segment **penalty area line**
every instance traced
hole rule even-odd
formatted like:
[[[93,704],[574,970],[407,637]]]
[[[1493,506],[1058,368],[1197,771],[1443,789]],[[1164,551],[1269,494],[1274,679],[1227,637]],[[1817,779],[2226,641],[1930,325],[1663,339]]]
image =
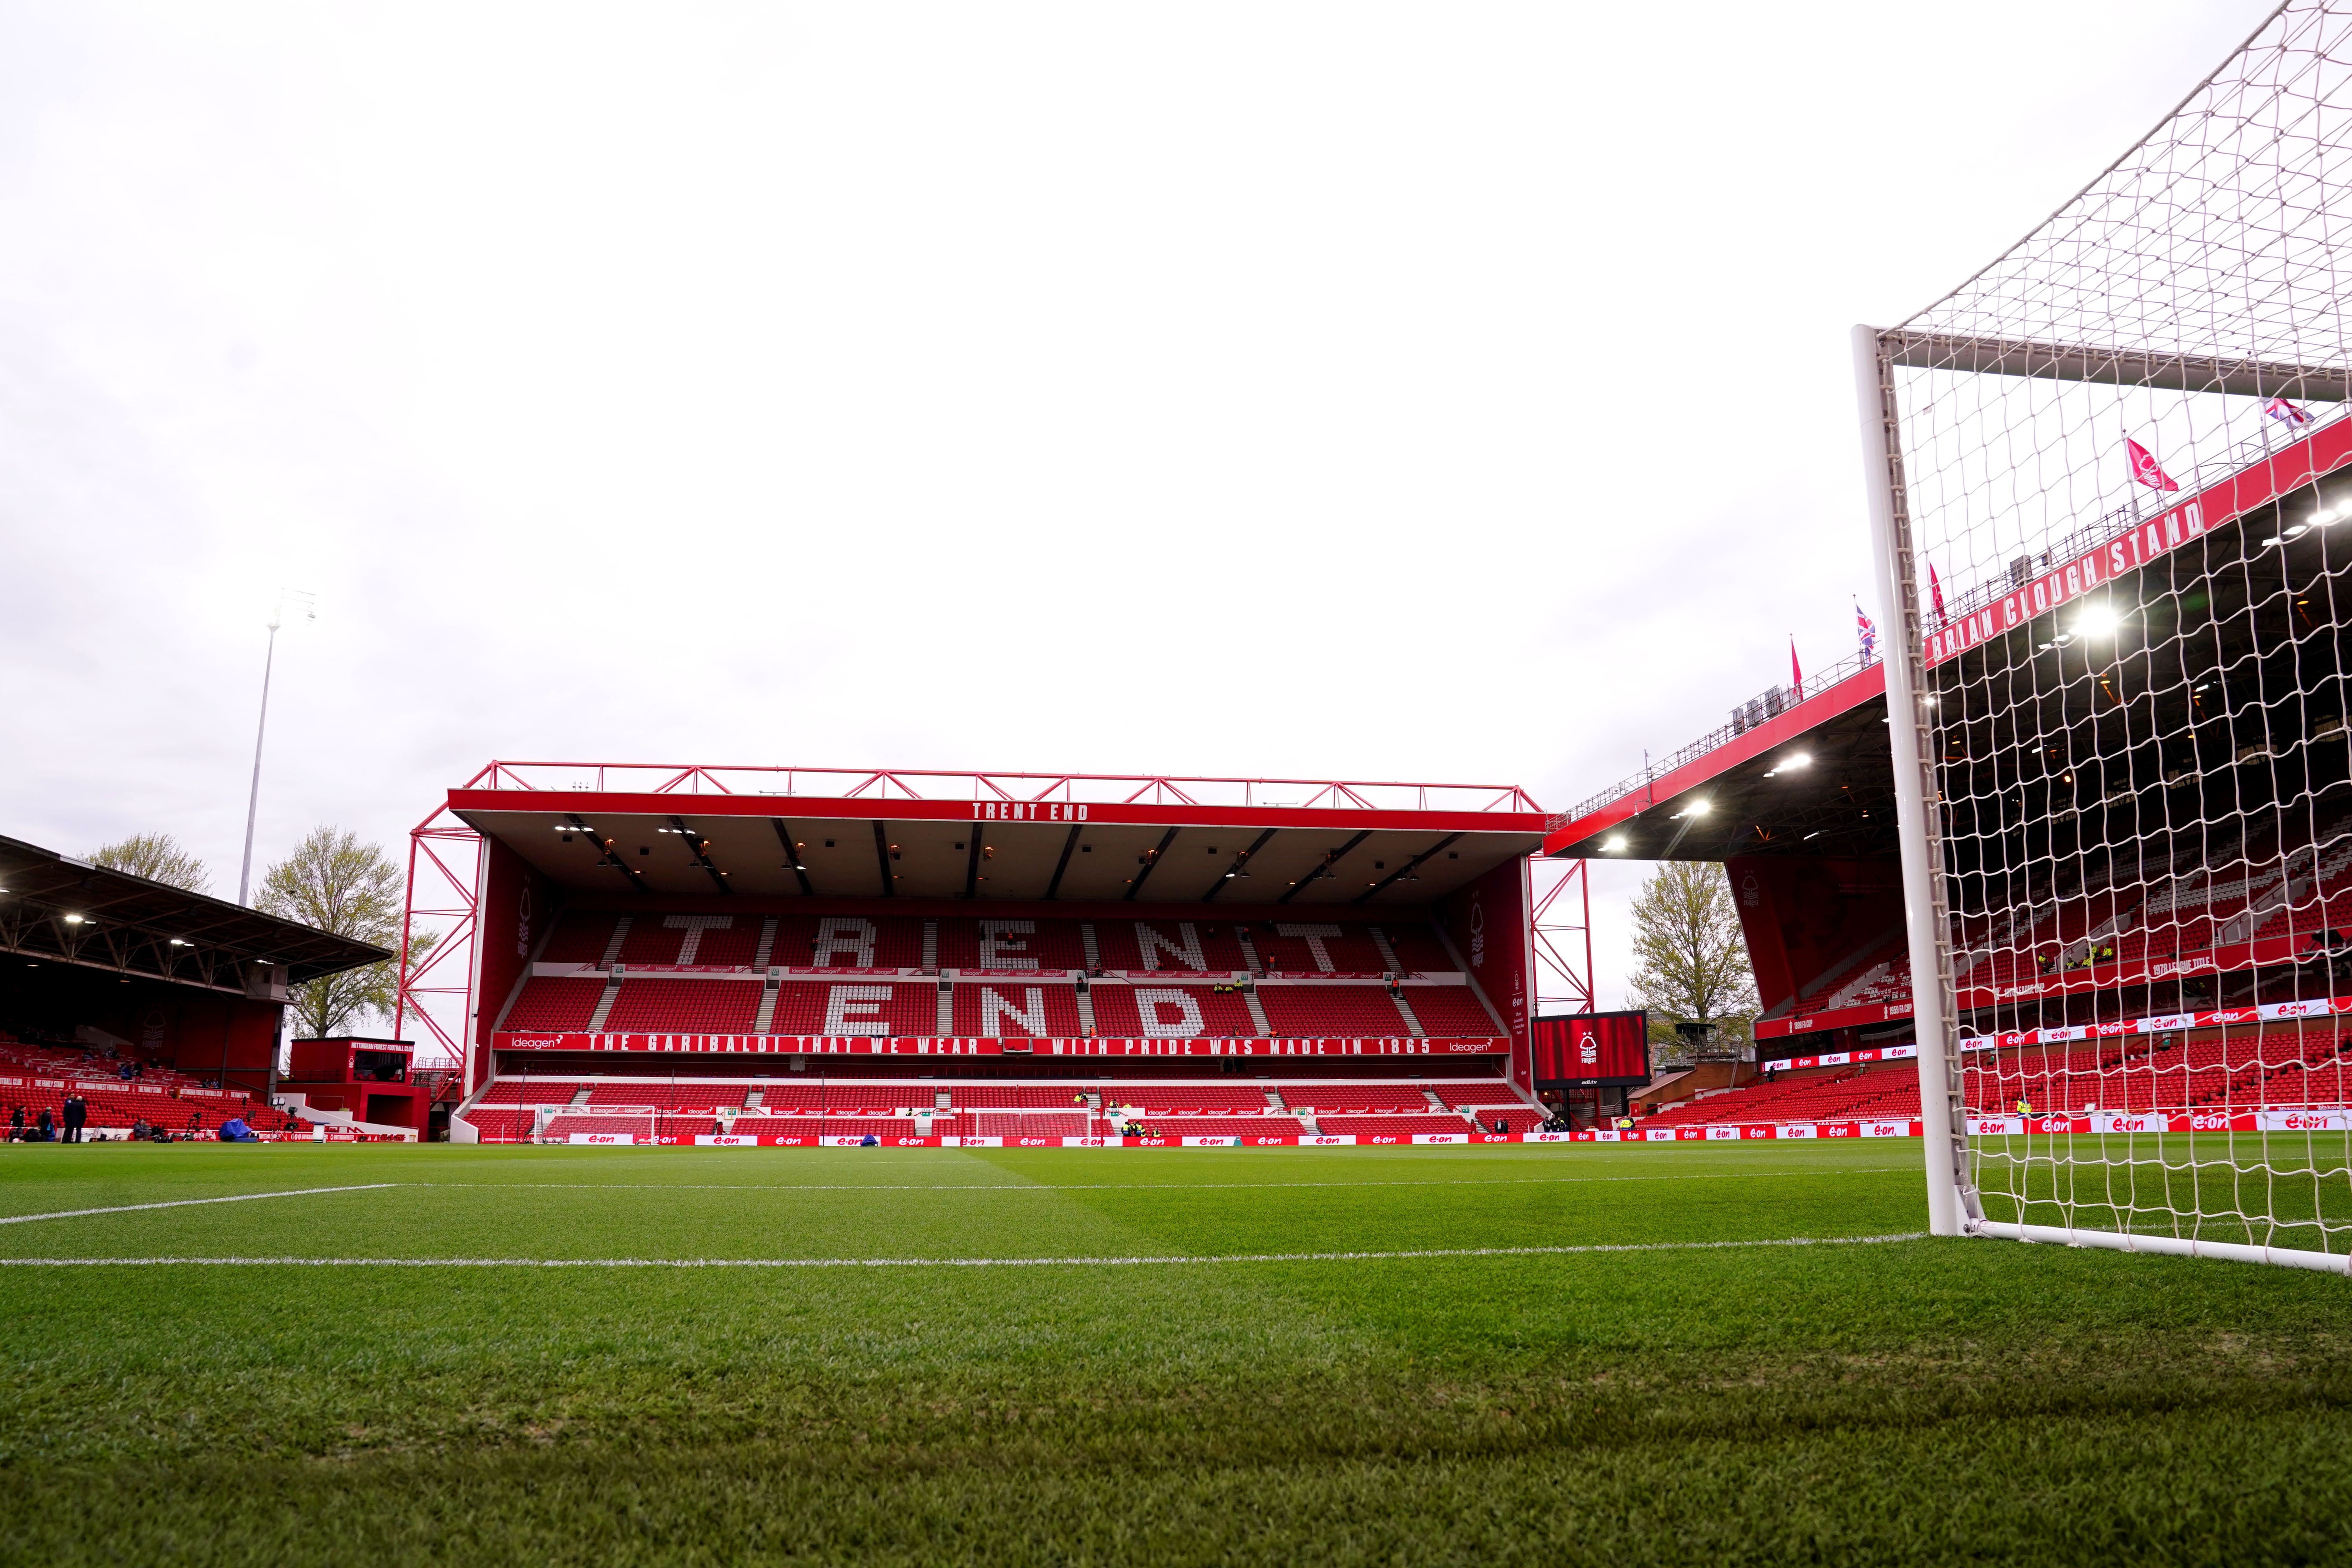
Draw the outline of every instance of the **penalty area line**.
[[[270,1198],[376,1190],[404,1184],[395,1183],[376,1183],[353,1185],[258,1193],[184,1200],[175,1200],[0,1216],[0,1225],[12,1225],[37,1221],[257,1200]]]
[[[804,1268],[811,1269],[1118,1267],[1482,1258],[1872,1245],[1923,1239],[1926,1231],[1864,1236],[1530,1247],[1208,1255],[1161,1255],[1017,1258],[606,1258],[550,1259],[546,1258],[218,1257],[85,1258],[0,1258],[0,1267],[121,1267],[211,1266],[348,1268]]]

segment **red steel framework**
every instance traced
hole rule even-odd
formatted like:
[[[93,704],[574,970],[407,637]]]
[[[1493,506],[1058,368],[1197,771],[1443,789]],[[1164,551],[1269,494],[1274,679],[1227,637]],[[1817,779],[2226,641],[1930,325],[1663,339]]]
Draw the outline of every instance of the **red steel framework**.
[[[1595,1011],[1588,861],[1579,858],[1551,859],[1537,857],[1529,860],[1531,885],[1540,887],[1549,876],[1550,884],[1532,900],[1531,919],[1536,964],[1537,1009],[1539,1015],[1555,1006],[1587,1013]],[[1562,901],[1573,888],[1573,901]]]
[[[937,770],[789,768],[769,765],[631,764],[493,761],[458,788],[468,790],[591,790],[599,793],[811,795],[824,799],[985,800],[1382,810],[1443,810],[1540,814],[1542,808],[1519,786],[1242,777],[1200,777]],[[1310,792],[1302,798],[1265,799],[1268,790]]]
[[[926,770],[796,768],[759,764],[605,763],[493,760],[457,788],[470,790],[805,796],[823,799],[987,800],[1352,810],[1431,810],[1541,814],[1535,799],[1517,785],[1268,778]],[[454,1063],[465,1060],[463,1017],[455,1033],[435,1016],[425,999],[471,996],[481,836],[442,805],[412,830],[394,1035],[413,1013]],[[1538,995],[1592,1010],[1589,894],[1583,887],[1583,863],[1576,860],[1535,906],[1538,975],[1558,975],[1565,990]],[[1582,926],[1543,920],[1570,882],[1578,886]],[[420,959],[412,956],[419,920],[450,921]],[[1582,968],[1574,963],[1578,936],[1582,939]]]

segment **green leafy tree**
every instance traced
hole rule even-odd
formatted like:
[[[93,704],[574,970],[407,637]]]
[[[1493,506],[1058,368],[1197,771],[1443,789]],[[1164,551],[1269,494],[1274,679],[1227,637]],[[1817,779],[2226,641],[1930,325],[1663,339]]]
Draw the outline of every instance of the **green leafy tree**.
[[[1649,1011],[1651,1037],[1663,1061],[1685,1061],[1692,1052],[1675,1026],[1685,1023],[1706,1026],[1710,1035],[1699,1054],[1738,1055],[1750,1043],[1758,1003],[1752,972],[1728,878],[1721,865],[1705,862],[1664,862],[1643,884],[1633,906],[1636,970],[1631,988],[1634,1005]]]
[[[206,863],[185,848],[169,833],[134,835],[92,850],[88,858],[92,863],[196,893],[207,893],[210,887],[210,872]]]
[[[405,889],[398,868],[379,845],[362,843],[350,831],[323,826],[314,829],[289,856],[266,868],[255,902],[260,910],[339,935],[397,951],[399,947]],[[293,988],[291,999],[298,1032],[312,1038],[346,1034],[365,1018],[393,1022],[399,966],[394,959],[308,981]],[[419,962],[437,939],[434,933],[415,932],[408,945],[411,966]]]

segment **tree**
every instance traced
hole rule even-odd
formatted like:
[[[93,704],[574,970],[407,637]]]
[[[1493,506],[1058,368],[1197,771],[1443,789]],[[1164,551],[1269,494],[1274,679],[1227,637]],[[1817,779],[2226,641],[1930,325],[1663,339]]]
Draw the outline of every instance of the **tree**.
[[[1687,1022],[1711,1027],[1717,1050],[1737,1050],[1748,1041],[1758,1002],[1743,935],[1727,876],[1720,865],[1703,862],[1665,862],[1645,881],[1633,904],[1634,952],[1639,966],[1632,983],[1633,1001],[1649,1012],[1651,1040],[1668,1048],[1661,1056],[1687,1060],[1687,1047],[1675,1026]]]
[[[323,826],[314,829],[289,857],[266,868],[255,904],[259,910],[338,935],[395,950],[399,947],[405,891],[400,871],[379,845],[362,844],[350,831]],[[298,1027],[310,1038],[345,1034],[357,1020],[373,1016],[392,1024],[399,966],[396,958],[313,979],[293,988],[291,1001]],[[433,933],[416,932],[410,941],[409,960],[413,968],[437,939]]]
[[[194,892],[209,892],[210,870],[205,862],[179,844],[170,833],[138,834],[91,851],[89,858],[92,863]]]

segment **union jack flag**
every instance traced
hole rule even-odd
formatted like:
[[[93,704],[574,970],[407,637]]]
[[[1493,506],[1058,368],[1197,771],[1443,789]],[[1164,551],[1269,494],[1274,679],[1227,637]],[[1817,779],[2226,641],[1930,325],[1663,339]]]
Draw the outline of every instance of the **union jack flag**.
[[[2263,413],[2270,417],[2298,426],[2311,422],[2313,416],[2284,396],[2271,398],[2263,406]]]
[[[1857,599],[1854,604],[1858,638],[1865,662],[1876,660],[1877,657],[1878,634],[1873,621],[1860,609]]]

